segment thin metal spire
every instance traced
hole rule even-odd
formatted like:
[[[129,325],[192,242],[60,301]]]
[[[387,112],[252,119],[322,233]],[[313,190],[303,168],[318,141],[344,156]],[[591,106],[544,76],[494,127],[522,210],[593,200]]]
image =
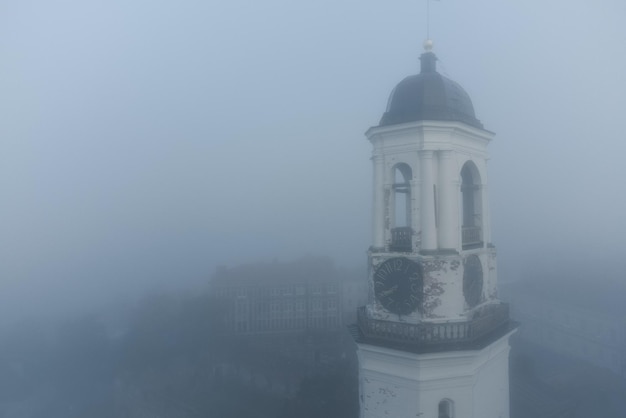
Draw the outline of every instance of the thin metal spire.
[[[431,0],[426,0],[426,8],[427,14],[426,12],[427,22],[427,33],[426,40],[430,40],[430,4]],[[440,0],[435,0],[438,1]]]
[[[427,40],[430,39],[429,31],[430,27],[430,0],[426,0],[427,12],[427,34],[426,38]]]

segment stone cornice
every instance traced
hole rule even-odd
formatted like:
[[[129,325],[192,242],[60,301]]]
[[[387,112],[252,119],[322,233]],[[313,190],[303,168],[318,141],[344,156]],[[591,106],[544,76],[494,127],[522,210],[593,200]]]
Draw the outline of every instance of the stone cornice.
[[[483,129],[476,128],[461,122],[429,121],[418,121],[416,122],[385,126],[377,126],[371,127],[365,132],[365,136],[371,141],[378,139],[379,136],[390,133],[397,134],[401,134],[426,131],[441,132],[451,131],[458,132],[464,135],[491,141],[496,133]]]

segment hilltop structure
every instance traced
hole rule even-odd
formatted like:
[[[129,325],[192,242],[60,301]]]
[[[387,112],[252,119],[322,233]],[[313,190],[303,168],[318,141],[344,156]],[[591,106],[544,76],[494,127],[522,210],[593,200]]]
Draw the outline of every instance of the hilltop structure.
[[[221,338],[230,340],[233,347],[229,355],[219,360],[219,374],[276,394],[293,396],[296,392],[303,378],[326,373],[336,368],[349,354],[353,354],[352,342],[345,328],[346,320],[354,320],[357,302],[364,303],[362,280],[355,284],[354,273],[335,267],[329,258],[319,257],[310,257],[287,263],[272,262],[248,264],[230,268],[219,267],[211,279],[209,294],[213,305],[218,307],[222,315],[220,323]],[[351,312],[346,316],[346,307],[351,307]]]
[[[497,298],[496,252],[491,240],[487,190],[487,147],[494,136],[476,117],[470,97],[460,85],[437,72],[432,42],[427,41],[421,58],[421,73],[404,78],[393,90],[379,125],[368,130],[366,135],[373,147],[373,243],[368,252],[370,296],[368,304],[359,308],[353,333],[358,347],[361,418],[454,418],[509,418],[509,338],[516,328],[509,318],[508,306]]]
[[[269,335],[272,339],[278,334],[300,333],[307,330],[344,331],[346,324],[354,322],[356,307],[364,302],[366,291],[361,280],[357,281],[355,272],[337,269],[329,258],[319,257],[311,257],[288,263],[254,263],[231,268],[221,267],[217,269],[210,282],[210,296],[224,308],[224,329],[228,334],[244,336],[256,336]]]

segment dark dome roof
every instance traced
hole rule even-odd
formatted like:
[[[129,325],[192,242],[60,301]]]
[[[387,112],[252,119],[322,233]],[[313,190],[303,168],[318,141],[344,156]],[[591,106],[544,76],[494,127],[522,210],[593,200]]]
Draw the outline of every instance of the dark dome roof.
[[[386,111],[380,122],[380,126],[384,126],[424,120],[455,121],[463,122],[478,128],[483,128],[482,123],[476,118],[470,97],[459,84],[443,76],[436,71],[436,55],[431,52],[425,52],[420,56],[421,66],[421,73],[407,77],[398,84],[391,93]]]

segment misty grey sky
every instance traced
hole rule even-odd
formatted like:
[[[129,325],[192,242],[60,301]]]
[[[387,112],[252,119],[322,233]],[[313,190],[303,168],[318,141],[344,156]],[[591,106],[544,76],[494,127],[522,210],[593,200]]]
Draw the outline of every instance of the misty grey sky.
[[[339,256],[348,267],[363,263],[370,238],[370,147],[362,132],[379,122],[391,89],[405,76],[416,73],[425,33],[425,1],[289,1],[5,0],[0,6],[0,310],[4,316],[16,306],[39,311],[97,305],[159,285],[197,282],[208,278],[215,265],[313,254]],[[619,0],[590,1],[574,0],[507,2],[492,0],[444,0],[431,3],[431,30],[440,71],[461,84],[471,96],[478,118],[497,135],[491,146],[490,185],[493,231],[500,254],[500,275],[523,275],[523,264],[535,262],[538,254],[576,260],[618,256],[624,252],[626,201],[623,168],[626,136],[621,123],[626,106],[625,3]]]

